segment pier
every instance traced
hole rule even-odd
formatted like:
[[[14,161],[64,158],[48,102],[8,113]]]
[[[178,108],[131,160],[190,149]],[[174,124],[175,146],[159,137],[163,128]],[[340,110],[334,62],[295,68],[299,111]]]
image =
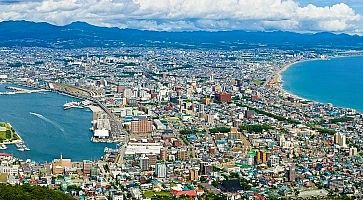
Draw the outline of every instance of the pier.
[[[25,94],[36,93],[45,92],[49,90],[41,89],[36,89],[32,90],[16,87],[12,86],[8,86],[5,88],[10,90],[12,91],[0,92],[0,95],[8,95],[21,94]]]

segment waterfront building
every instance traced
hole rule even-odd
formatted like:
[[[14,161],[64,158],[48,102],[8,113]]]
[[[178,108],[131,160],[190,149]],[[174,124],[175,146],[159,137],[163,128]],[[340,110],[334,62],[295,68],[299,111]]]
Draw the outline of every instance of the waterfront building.
[[[82,165],[83,169],[83,174],[88,175],[91,173],[91,169],[93,165],[94,164],[90,161],[86,160],[83,161],[83,167]]]
[[[71,169],[72,165],[71,159],[64,159],[62,155],[61,155],[60,159],[57,159],[53,160],[52,165],[52,173],[56,175],[59,174],[64,174],[65,170]]]

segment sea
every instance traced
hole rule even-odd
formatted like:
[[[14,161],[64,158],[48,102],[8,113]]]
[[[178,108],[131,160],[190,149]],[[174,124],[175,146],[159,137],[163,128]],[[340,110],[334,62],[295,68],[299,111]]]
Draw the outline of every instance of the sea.
[[[77,161],[86,160],[96,160],[101,158],[105,147],[115,147],[115,144],[94,143],[90,141],[92,134],[90,130],[92,118],[92,113],[88,108],[82,109],[77,108],[66,110],[62,109],[65,102],[78,101],[77,99],[67,96],[52,92],[43,92],[41,93],[7,95],[0,95],[0,121],[9,122],[21,137],[30,151],[18,151],[15,145],[7,145],[8,149],[0,151],[13,154],[16,157],[23,159],[30,159],[37,162],[49,162],[61,156]],[[0,84],[0,92],[8,90],[4,88],[10,84]],[[15,85],[10,85],[13,86],[20,87]]]
[[[324,103],[330,103],[339,107],[352,108],[363,113],[363,56],[356,56],[354,57],[340,57],[323,60],[315,60],[300,62],[291,66],[282,73],[283,89],[290,93],[306,99]]]

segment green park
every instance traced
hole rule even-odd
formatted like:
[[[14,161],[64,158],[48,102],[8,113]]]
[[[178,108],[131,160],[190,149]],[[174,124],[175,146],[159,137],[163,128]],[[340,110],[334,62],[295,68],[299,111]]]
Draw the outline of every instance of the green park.
[[[7,142],[11,142],[15,140],[19,140],[20,138],[19,136],[11,125],[10,123],[2,122],[0,122],[0,143]]]

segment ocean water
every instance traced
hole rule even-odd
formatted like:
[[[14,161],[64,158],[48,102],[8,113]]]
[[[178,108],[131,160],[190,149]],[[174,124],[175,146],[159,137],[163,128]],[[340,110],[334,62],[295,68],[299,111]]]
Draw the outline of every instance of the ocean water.
[[[26,144],[31,150],[22,152],[18,151],[14,145],[8,145],[8,150],[0,150],[0,152],[4,152],[11,153],[17,157],[24,159],[31,159],[40,162],[50,161],[58,157],[62,154],[64,158],[70,158],[73,160],[92,160],[99,159],[103,154],[104,146],[113,147],[114,145],[98,143],[92,143],[90,140],[93,133],[88,129],[91,127],[92,111],[85,109],[75,109],[63,110],[64,103],[77,100],[74,98],[51,92],[24,94],[10,95],[0,95],[0,121],[10,122],[15,129],[22,138]],[[0,84],[0,91],[5,91],[6,84]]]
[[[363,56],[358,57],[343,57],[326,60],[316,60],[301,62],[293,65],[282,73],[283,87],[286,91],[301,97],[323,103],[331,103],[336,106],[356,109],[361,112],[363,112]]]

